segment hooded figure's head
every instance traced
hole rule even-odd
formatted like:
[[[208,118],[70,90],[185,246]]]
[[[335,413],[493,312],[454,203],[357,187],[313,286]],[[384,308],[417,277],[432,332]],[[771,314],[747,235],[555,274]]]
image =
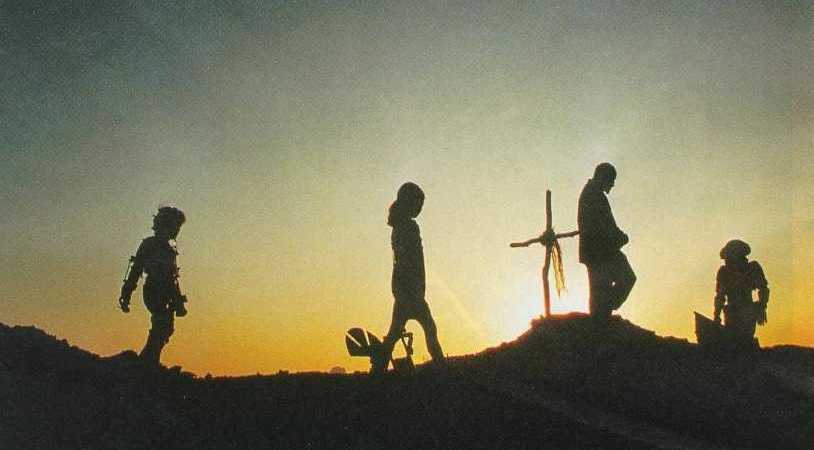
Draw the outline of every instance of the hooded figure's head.
[[[425,197],[424,193],[418,185],[412,182],[406,182],[399,188],[396,200],[390,205],[387,223],[392,226],[399,222],[412,219],[418,216],[422,209]]]
[[[593,177],[594,182],[596,182],[604,192],[609,193],[615,184],[615,181],[617,174],[615,167],[611,164],[607,162],[603,162],[596,166]]]

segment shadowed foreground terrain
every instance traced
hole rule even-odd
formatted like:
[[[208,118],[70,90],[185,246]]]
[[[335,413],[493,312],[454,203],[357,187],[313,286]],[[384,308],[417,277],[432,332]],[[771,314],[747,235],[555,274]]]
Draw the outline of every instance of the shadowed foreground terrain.
[[[537,321],[516,341],[472,355],[451,358],[447,367],[421,366],[413,376],[388,375],[374,380],[362,374],[340,375],[309,373],[231,378],[200,378],[176,368],[149,370],[141,366],[132,351],[104,359],[58,340],[33,327],[0,327],[0,448],[437,448],[708,448],[729,447],[814,448],[814,349],[787,346],[764,349],[746,358],[709,354],[684,340],[661,337],[616,317],[604,337],[594,337],[585,315],[573,314]]]

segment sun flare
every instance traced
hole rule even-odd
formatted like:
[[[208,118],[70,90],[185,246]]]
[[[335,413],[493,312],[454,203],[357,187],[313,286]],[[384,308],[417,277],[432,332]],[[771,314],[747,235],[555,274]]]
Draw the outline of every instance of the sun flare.
[[[570,284],[567,291],[562,292],[560,298],[554,293],[552,293],[551,304],[551,310],[553,314],[566,314],[572,312],[588,312],[588,290],[586,284],[579,281],[579,283],[569,280]]]

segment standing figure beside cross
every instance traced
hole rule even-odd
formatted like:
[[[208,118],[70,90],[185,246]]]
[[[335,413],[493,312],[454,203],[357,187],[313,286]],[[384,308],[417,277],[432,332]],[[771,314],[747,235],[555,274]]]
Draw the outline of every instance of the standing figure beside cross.
[[[610,319],[612,312],[620,307],[627,299],[636,281],[636,276],[621,248],[629,242],[628,236],[617,226],[606,195],[614,187],[617,173],[613,165],[606,162],[596,166],[593,177],[588,180],[581,193],[578,204],[579,254],[580,262],[586,265],[589,279],[589,296],[590,314],[598,324],[604,324]]]
[[[545,316],[550,317],[550,292],[548,276],[553,258],[558,294],[564,287],[564,275],[562,271],[562,258],[558,239],[579,235],[579,254],[580,262],[585,264],[588,272],[590,292],[589,296],[590,314],[599,323],[605,323],[611,317],[612,311],[617,309],[625,302],[636,280],[636,276],[621,248],[629,242],[628,236],[617,226],[606,196],[614,186],[616,177],[616,169],[609,163],[601,163],[595,169],[593,178],[588,180],[580,195],[578,207],[578,230],[559,234],[554,232],[552,225],[551,190],[546,190],[546,229],[540,236],[523,242],[511,243],[510,247],[526,247],[538,242],[547,248],[542,272]]]

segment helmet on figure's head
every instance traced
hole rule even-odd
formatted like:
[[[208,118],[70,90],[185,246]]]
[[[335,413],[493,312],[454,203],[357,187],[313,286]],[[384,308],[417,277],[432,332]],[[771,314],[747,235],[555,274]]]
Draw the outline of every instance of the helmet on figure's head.
[[[728,260],[734,260],[744,258],[751,253],[750,246],[742,240],[734,239],[727,242],[725,246],[721,249],[720,254],[721,259]]]
[[[175,230],[180,229],[180,227],[186,220],[185,214],[178,208],[167,206],[161,206],[156,214],[153,218],[153,224],[152,228],[154,231],[167,230]]]

